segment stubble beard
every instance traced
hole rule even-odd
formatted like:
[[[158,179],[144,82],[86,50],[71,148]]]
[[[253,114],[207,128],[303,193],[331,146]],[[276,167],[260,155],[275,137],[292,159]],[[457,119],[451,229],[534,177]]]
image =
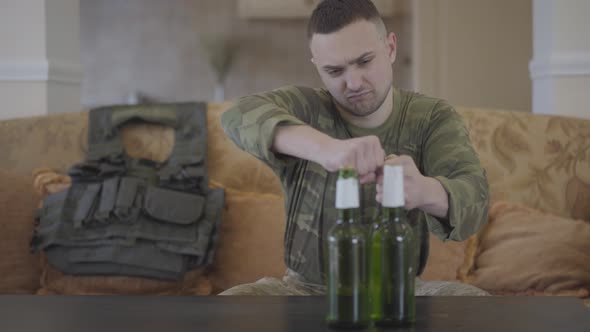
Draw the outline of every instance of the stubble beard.
[[[371,115],[375,113],[382,106],[386,99],[392,87],[391,88],[391,84],[389,88],[378,100],[372,100],[365,101],[369,104],[365,106],[364,103],[353,104],[346,102],[346,105],[344,105],[337,100],[336,101],[338,108],[346,113],[356,117],[366,117]]]

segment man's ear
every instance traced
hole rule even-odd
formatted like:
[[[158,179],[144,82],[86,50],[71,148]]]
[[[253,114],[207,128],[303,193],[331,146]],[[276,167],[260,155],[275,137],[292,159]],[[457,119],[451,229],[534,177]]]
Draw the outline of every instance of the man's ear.
[[[388,50],[388,52],[391,64],[395,63],[397,52],[397,38],[395,34],[396,33],[390,32],[387,37],[386,42]]]

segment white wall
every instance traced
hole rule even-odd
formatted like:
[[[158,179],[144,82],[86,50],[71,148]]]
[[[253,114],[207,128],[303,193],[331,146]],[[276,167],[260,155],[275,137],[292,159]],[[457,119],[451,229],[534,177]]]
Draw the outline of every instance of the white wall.
[[[43,114],[45,109],[44,105],[46,98],[44,84],[38,76],[44,70],[44,66],[39,66],[39,61],[45,58],[45,13],[43,0],[19,1],[10,1],[2,0],[0,4],[0,97],[2,104],[0,111],[0,119],[16,117],[22,115],[30,115]]]
[[[38,115],[52,113],[77,111],[81,109],[80,97],[81,75],[79,41],[79,0],[1,0],[0,5],[0,99],[2,103],[0,110],[0,119]]]
[[[590,0],[533,0],[534,32],[534,56],[530,64],[530,75],[533,81],[533,112],[538,113],[590,118],[590,23],[587,18],[590,11]]]
[[[72,112],[81,110],[81,98],[82,72],[80,54],[80,7],[79,0],[46,0],[46,56],[49,63],[47,91],[47,113]]]
[[[238,17],[237,0],[81,0],[81,48],[84,72],[83,103],[87,107],[126,102],[128,94],[139,92],[160,101],[212,100],[214,96],[215,77],[199,39],[200,33],[212,36],[234,32],[242,44],[227,79],[225,97],[230,99],[291,84],[323,86],[312,63],[306,33],[307,21],[303,19],[270,19],[248,20]],[[387,27],[397,33],[399,42],[398,59],[395,66],[395,83],[404,88],[411,88],[408,61],[411,57],[411,21],[409,17],[390,17],[385,20]]]
[[[36,59],[45,55],[45,17],[44,0],[29,0],[25,1],[11,0],[2,0],[0,3],[0,59],[4,64],[8,61],[27,59]]]
[[[428,94],[447,99],[454,105],[496,108],[527,111],[531,111],[531,83],[528,70],[528,64],[532,55],[532,9],[530,0],[413,0],[413,18],[414,52],[415,59],[413,69],[415,89]]]

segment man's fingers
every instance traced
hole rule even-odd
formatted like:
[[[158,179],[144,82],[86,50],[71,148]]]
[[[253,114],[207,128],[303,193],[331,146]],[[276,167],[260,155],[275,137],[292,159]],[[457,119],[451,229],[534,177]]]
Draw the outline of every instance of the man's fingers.
[[[381,168],[384,164],[385,160],[385,153],[381,146],[376,146],[374,153],[375,160],[376,166],[377,168]]]
[[[340,159],[340,161],[338,167],[335,171],[337,171],[342,168],[345,167],[351,167],[357,170],[358,173],[358,167],[356,157],[353,155],[347,154],[344,158]]]
[[[409,156],[405,155],[398,156],[393,154],[388,156],[387,156],[385,160],[385,165],[395,166],[396,165],[407,167],[413,165],[414,163],[413,159]]]
[[[401,165],[405,166],[409,166],[414,164],[413,158],[407,155],[402,155],[397,158],[396,157],[396,162]]]
[[[385,164],[389,164],[392,161],[398,158],[399,157],[395,154],[390,154],[385,157]]]
[[[361,150],[357,150],[356,152],[355,150],[355,157],[356,169],[359,175],[360,176],[361,176],[369,172],[365,156],[366,152]]]
[[[376,180],[376,176],[374,172],[370,172],[366,174],[360,176],[359,180],[361,184],[363,184],[373,182]]]

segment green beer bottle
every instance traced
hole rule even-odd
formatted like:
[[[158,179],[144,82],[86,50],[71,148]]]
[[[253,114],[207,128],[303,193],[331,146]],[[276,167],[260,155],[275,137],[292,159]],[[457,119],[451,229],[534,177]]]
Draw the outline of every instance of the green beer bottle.
[[[380,219],[372,225],[370,233],[369,281],[370,303],[370,316],[376,326],[401,326],[414,324],[415,319],[415,296],[416,254],[415,238],[411,226],[407,223],[404,208],[404,195],[403,170],[401,166],[391,166],[385,165],[384,172],[382,206],[382,213]]]
[[[334,226],[328,231],[326,239],[326,253],[327,315],[326,319],[330,327],[343,328],[360,328],[368,326],[370,322],[368,308],[367,239],[366,232],[360,223],[355,221],[355,210],[359,208],[359,188],[356,170],[349,168],[344,168],[339,171],[336,192],[336,207],[339,211],[339,216]]]

